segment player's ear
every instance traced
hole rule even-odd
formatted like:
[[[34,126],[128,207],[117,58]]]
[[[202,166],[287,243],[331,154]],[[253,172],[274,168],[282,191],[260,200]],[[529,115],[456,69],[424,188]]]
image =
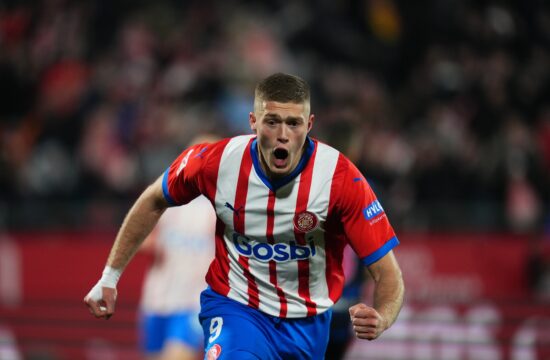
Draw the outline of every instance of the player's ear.
[[[249,122],[251,130],[255,133],[256,132],[256,128],[257,120],[255,115],[254,112],[250,112],[249,115]]]
[[[308,132],[312,129],[315,117],[314,114],[310,114],[309,118],[308,119],[307,130]]]

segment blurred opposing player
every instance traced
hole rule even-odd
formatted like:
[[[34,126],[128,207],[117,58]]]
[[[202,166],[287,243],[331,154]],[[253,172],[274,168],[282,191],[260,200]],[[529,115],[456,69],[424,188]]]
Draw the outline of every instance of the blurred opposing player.
[[[154,261],[145,278],[141,299],[140,324],[140,335],[143,350],[149,360],[190,360],[199,359],[203,352],[203,338],[202,329],[198,319],[200,294],[206,286],[204,278],[214,254],[214,239],[216,216],[211,204],[204,196],[200,196],[184,206],[167,209],[151,234],[142,245],[141,249],[153,253]],[[194,139],[190,145],[220,140],[212,135],[201,135]]]
[[[213,204],[217,215],[216,232],[216,255],[207,274],[208,288],[202,293],[200,318],[205,336],[205,358],[213,359],[323,359],[328,340],[332,306],[341,295],[343,284],[342,256],[345,245],[349,243],[372,275],[375,286],[372,306],[361,303],[351,306],[349,311],[355,334],[358,338],[373,340],[394,323],[402,304],[404,287],[400,270],[392,250],[399,243],[383,209],[364,177],[348,159],[333,148],[308,137],[315,117],[310,112],[310,91],[306,81],[291,75],[274,73],[256,86],[254,108],[248,117],[254,135],[239,136],[210,144],[200,144],[185,150],[158,180],[147,188],[132,207],[117,236],[101,278],[84,299],[92,314],[100,318],[109,318],[114,312],[117,282],[122,272],[143,240],[152,229],[167,207],[184,204],[202,194]]]

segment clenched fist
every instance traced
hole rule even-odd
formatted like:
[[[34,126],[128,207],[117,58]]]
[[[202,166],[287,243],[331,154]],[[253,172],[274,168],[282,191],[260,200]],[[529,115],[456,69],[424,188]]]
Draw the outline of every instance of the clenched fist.
[[[85,297],[84,300],[85,305],[87,306],[91,314],[98,318],[103,318],[107,320],[114,314],[117,292],[116,288],[105,287],[98,283],[92,289]]]
[[[387,323],[384,319],[375,309],[364,304],[360,303],[349,308],[350,317],[356,337],[360,339],[374,340],[380,336],[382,332],[387,329]]]

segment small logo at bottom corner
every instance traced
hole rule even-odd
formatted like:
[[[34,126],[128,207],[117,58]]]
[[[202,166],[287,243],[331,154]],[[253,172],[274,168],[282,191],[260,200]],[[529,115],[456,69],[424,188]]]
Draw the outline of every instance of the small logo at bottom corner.
[[[216,360],[220,356],[222,349],[220,345],[216,344],[215,344],[208,350],[207,355],[207,360]]]

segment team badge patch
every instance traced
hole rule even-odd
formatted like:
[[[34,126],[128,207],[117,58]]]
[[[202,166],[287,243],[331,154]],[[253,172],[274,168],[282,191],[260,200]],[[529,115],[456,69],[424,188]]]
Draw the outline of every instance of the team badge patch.
[[[295,229],[299,232],[306,233],[311,231],[317,227],[319,222],[317,217],[313,212],[305,211],[295,215],[293,221]]]
[[[220,345],[216,344],[215,344],[208,350],[207,355],[207,360],[217,360],[220,355],[222,350]]]

